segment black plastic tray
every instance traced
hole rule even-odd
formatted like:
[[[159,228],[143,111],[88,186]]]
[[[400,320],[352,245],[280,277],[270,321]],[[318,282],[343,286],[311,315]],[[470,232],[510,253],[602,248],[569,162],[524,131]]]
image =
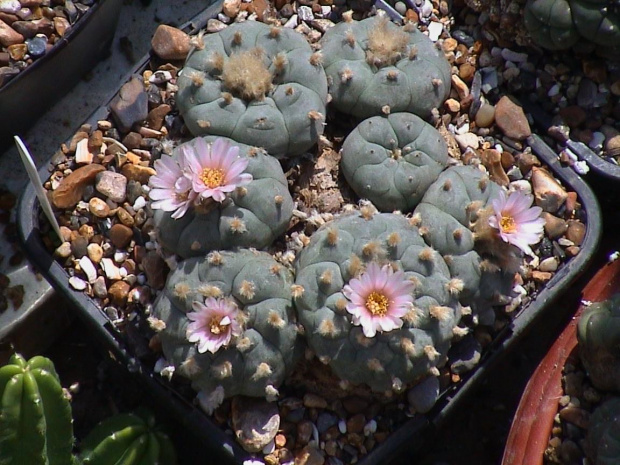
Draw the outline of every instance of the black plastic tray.
[[[586,213],[587,229],[580,253],[564,264],[527,307],[522,308],[510,324],[504,328],[484,352],[480,362],[463,380],[443,393],[432,411],[424,415],[416,415],[395,431],[380,445],[359,461],[359,465],[383,465],[391,462],[398,463],[405,453],[421,448],[426,436],[442,426],[450,418],[466,396],[477,387],[490,369],[504,359],[506,354],[532,329],[536,321],[551,310],[552,305],[586,269],[594,255],[599,243],[602,228],[599,204],[589,186],[570,168],[561,166],[557,154],[538,137],[533,135],[527,141],[538,156],[563,183],[569,189],[576,192]],[[69,287],[67,274],[60,264],[55,261],[42,242],[40,234],[40,207],[31,185],[21,196],[17,213],[20,238],[23,242],[28,256],[50,282],[76,309],[80,317],[91,330],[103,347],[128,366],[129,370],[138,374],[152,391],[160,406],[173,414],[189,430],[198,434],[206,447],[215,453],[219,453],[225,463],[242,464],[249,456],[233,439],[219,428],[198,408],[192,405],[169,387],[160,377],[147,370],[131,353],[131,347],[126,344],[121,333],[114,327],[106,315],[88,296]],[[205,11],[184,28],[189,32],[198,30],[220,9],[220,2]],[[108,115],[107,107],[103,106],[92,115],[88,122],[94,123]],[[554,318],[560,318],[571,309],[553,308]],[[49,170],[45,167],[40,170],[41,179],[49,178]],[[139,72],[149,60],[148,55],[133,72]]]
[[[0,149],[5,148],[13,141],[12,136],[22,134],[59,99],[65,94],[90,70],[102,59],[110,48],[122,6],[122,0],[100,0],[90,8],[44,56],[37,60],[0,88]]]

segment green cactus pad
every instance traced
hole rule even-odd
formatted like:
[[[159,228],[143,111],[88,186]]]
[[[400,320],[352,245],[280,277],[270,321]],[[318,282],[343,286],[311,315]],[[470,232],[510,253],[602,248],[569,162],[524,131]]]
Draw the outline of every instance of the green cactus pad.
[[[22,356],[15,354],[10,359],[8,364],[0,368],[0,465],[63,465],[72,464],[73,433],[71,407],[64,393],[53,364],[49,359],[39,356],[34,357],[27,361]]]
[[[81,443],[81,457],[83,465],[133,465],[150,464],[173,465],[177,463],[176,453],[173,445],[168,436],[159,429],[155,422],[154,416],[149,412],[145,412],[141,415],[130,413],[122,413],[108,418],[99,423],[87,436]]]
[[[212,252],[205,258],[194,258],[183,261],[169,276],[164,289],[154,304],[153,316],[166,324],[160,335],[166,360],[174,364],[177,373],[190,378],[195,389],[209,394],[223,389],[225,397],[239,394],[256,397],[266,397],[280,385],[298,357],[301,348],[297,335],[298,329],[294,319],[292,296],[293,277],[291,272],[278,263],[267,253],[241,249],[234,252]],[[187,313],[192,311],[192,302],[204,302],[206,297],[229,298],[237,303],[243,330],[241,335],[214,353],[209,352],[199,353],[196,344],[188,342],[186,335],[189,322]]]
[[[440,255],[428,247],[417,229],[402,214],[378,213],[371,216],[354,214],[343,216],[323,226],[314,233],[308,246],[299,253],[295,264],[300,295],[295,300],[298,317],[304,328],[308,343],[321,361],[328,364],[340,378],[355,383],[365,383],[376,391],[400,390],[404,385],[430,375],[438,375],[438,368],[444,364],[453,336],[453,331],[460,318],[458,298],[459,283],[451,278],[448,267]],[[361,327],[353,324],[351,315],[345,308],[347,301],[342,288],[361,272],[371,262],[390,265],[404,272],[406,278],[414,282],[413,307],[403,320],[403,326],[399,329],[377,333],[373,338],[365,337]]]
[[[204,46],[191,50],[178,81],[177,104],[191,133],[197,136],[216,135],[228,137],[239,142],[263,148],[271,154],[279,158],[302,153],[314,145],[323,131],[327,93],[327,80],[318,54],[314,53],[304,36],[291,29],[269,26],[253,20],[230,25],[219,33],[204,35],[203,40]]]
[[[589,420],[589,425],[586,440],[586,449],[588,457],[594,465],[615,465],[619,463],[620,459],[620,398],[616,397],[611,397],[595,409]]]
[[[293,201],[288,189],[288,184],[279,162],[262,150],[232,141],[233,145],[239,146],[239,156],[250,159],[245,172],[252,174],[253,180],[248,184],[236,190],[221,204],[215,203],[210,210],[202,211],[192,208],[180,219],[171,218],[171,213],[158,210],[153,214],[158,233],[158,239],[165,249],[182,257],[203,256],[210,250],[230,249],[236,247],[248,247],[263,248],[268,246],[287,229],[293,210]],[[207,142],[213,142],[217,137],[204,137]]]
[[[417,116],[410,113],[395,113],[388,116],[376,116],[363,121],[351,132],[345,140],[342,148],[341,169],[347,181],[359,197],[368,199],[378,208],[383,211],[399,210],[405,212],[412,210],[419,202],[429,186],[435,181],[447,164],[448,160],[447,146],[442,137],[436,129]]]
[[[430,115],[432,109],[440,106],[448,96],[451,88],[451,67],[441,51],[436,48],[432,41],[410,24],[402,27],[376,16],[359,21],[342,22],[329,29],[321,40],[325,71],[328,77],[329,91],[332,97],[332,104],[340,111],[363,119],[389,112],[410,112],[425,118]],[[382,53],[388,49],[392,53]]]

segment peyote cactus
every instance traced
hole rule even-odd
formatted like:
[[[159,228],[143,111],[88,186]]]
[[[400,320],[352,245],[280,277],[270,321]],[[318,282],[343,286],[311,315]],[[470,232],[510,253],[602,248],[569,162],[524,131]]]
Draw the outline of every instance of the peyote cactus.
[[[594,303],[586,309],[579,320],[577,333],[579,344],[579,351],[581,360],[588,372],[593,385],[600,389],[620,391],[620,294],[617,294],[605,301]]]
[[[323,130],[327,97],[327,83],[319,52],[313,52],[305,37],[292,29],[269,26],[255,20],[231,25],[218,33],[204,35],[198,38],[198,44],[190,53],[178,81],[177,104],[191,133],[195,135],[221,135],[243,143],[263,148],[278,158],[301,154],[315,144]]]
[[[349,20],[338,23],[327,31],[321,40],[325,71],[327,75],[333,105],[341,111],[359,118],[366,118],[390,112],[410,112],[424,118],[430,115],[432,109],[440,106],[448,96],[451,88],[451,76],[450,65],[441,51],[437,49],[431,40],[423,34],[410,22],[402,28],[382,17],[377,16],[358,21]]]
[[[202,256],[210,250],[227,249],[238,247],[248,247],[263,248],[268,246],[287,229],[293,210],[293,201],[289,192],[286,178],[278,161],[260,149],[228,141],[239,148],[239,157],[247,162],[246,172],[252,179],[243,186],[238,186],[231,192],[221,193],[223,200],[219,202],[209,198],[180,215],[161,210],[156,211],[154,217],[159,240],[164,249],[177,254],[184,258],[195,256]],[[179,159],[183,153],[184,146],[190,151],[193,146],[200,153],[200,137],[193,142],[176,149],[173,158]],[[221,177],[221,169],[210,169],[207,176],[204,169],[197,177]],[[215,141],[229,140],[224,138],[204,137],[204,142],[213,143],[212,150],[218,149]],[[183,177],[182,170],[179,168],[179,176]]]
[[[485,173],[472,166],[454,166],[445,170],[429,188],[419,205],[415,208],[412,221],[420,230],[427,242],[444,257],[452,275],[465,283],[464,290],[461,296],[461,303],[472,306],[479,312],[482,322],[490,323],[494,316],[489,305],[500,303],[511,291],[514,274],[518,269],[521,259],[518,251],[508,243],[498,239],[496,232],[489,224],[489,219],[492,199],[500,198],[501,188],[489,179]]]
[[[597,45],[596,50],[601,55],[616,59],[620,58],[620,10],[616,2],[612,0],[528,0],[524,12],[524,18],[526,27],[535,42],[542,47],[554,50],[567,49],[579,42],[583,38]]]
[[[183,261],[169,276],[164,289],[155,303],[152,315],[155,327],[164,328],[159,334],[166,359],[174,365],[176,372],[191,379],[193,387],[201,392],[199,398],[204,408],[209,410],[220,403],[223,399],[237,394],[272,399],[277,395],[277,390],[299,355],[298,329],[294,319],[292,296],[294,290],[292,273],[277,262],[267,253],[242,249],[237,251],[211,252],[206,258],[194,258]]]
[[[590,417],[585,450],[593,465],[617,465],[620,461],[620,398],[613,397],[600,404]]]
[[[71,407],[64,393],[53,364],[48,358],[36,356],[27,361],[21,355],[15,354],[10,359],[8,364],[0,368],[0,464],[5,465],[55,465],[65,465],[74,463],[72,454],[73,442],[73,433]]]
[[[376,207],[383,211],[399,210],[405,212],[412,210],[419,202],[429,186],[434,182],[448,163],[448,152],[446,144],[437,130],[417,116],[410,113],[394,113],[387,116],[376,116],[363,121],[347,136],[342,147],[341,160],[341,169],[348,183],[360,197],[369,199]]]
[[[172,443],[166,434],[159,430],[152,413],[144,411],[141,415],[130,413],[117,414],[102,421],[90,432],[80,445],[82,465],[138,465],[145,464],[173,465],[177,463],[176,454]]]
[[[400,391],[408,383],[439,373],[438,369],[443,365],[454,334],[459,332],[460,309],[458,295],[462,289],[462,281],[451,277],[448,267],[439,253],[426,245],[418,230],[402,215],[386,213],[372,213],[365,209],[361,214],[346,215],[326,224],[313,234],[308,246],[301,251],[296,260],[296,284],[298,292],[295,305],[309,345],[323,363],[328,364],[341,379],[355,383],[365,383],[376,391]]]

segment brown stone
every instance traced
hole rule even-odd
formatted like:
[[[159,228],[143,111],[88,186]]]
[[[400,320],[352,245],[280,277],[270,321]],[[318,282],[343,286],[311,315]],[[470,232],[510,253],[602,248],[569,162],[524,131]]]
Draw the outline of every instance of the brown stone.
[[[310,408],[327,408],[327,401],[322,397],[312,393],[306,393],[303,398],[304,406]]]
[[[111,302],[115,305],[123,305],[126,303],[129,292],[131,288],[130,284],[124,281],[116,281],[109,287],[108,292]]]
[[[566,231],[568,227],[567,222],[563,219],[555,216],[547,212],[543,212],[541,216],[545,221],[544,229],[547,236],[551,239],[557,239],[563,236]]]
[[[4,47],[24,42],[24,37],[16,31],[4,21],[0,20],[0,44]]]
[[[106,218],[110,213],[110,209],[106,202],[101,199],[97,197],[92,197],[89,202],[89,211],[95,216],[99,218]]]
[[[526,175],[530,172],[533,167],[537,167],[541,166],[540,160],[534,155],[530,153],[521,153],[516,156],[518,166],[522,174]]]
[[[125,248],[130,242],[133,236],[133,232],[131,228],[119,223],[112,226],[109,232],[110,239],[114,245],[118,248]]]
[[[142,184],[146,184],[152,175],[156,175],[156,171],[153,168],[139,165],[129,164],[124,164],[121,170],[122,174],[129,180],[140,182]]]
[[[297,425],[297,431],[296,438],[297,444],[302,445],[306,445],[310,441],[313,431],[313,423],[309,420],[301,420]]]
[[[347,412],[351,414],[355,414],[363,412],[369,405],[368,401],[358,396],[350,396],[343,399],[342,403],[344,408]]]
[[[347,420],[347,433],[362,433],[365,425],[366,421],[364,414],[360,413],[361,414],[356,414],[351,417]]]
[[[495,122],[505,135],[516,140],[523,140],[531,135],[531,129],[522,108],[514,102],[508,96],[503,96],[498,102],[495,107]]]
[[[188,34],[177,28],[166,25],[159,25],[155,32],[151,41],[151,46],[156,55],[165,60],[184,60],[189,52],[190,46],[190,39]]]
[[[586,429],[588,428],[589,424],[590,415],[588,411],[578,407],[568,406],[560,411],[559,415],[561,419],[567,422],[575,425],[581,428]]]
[[[52,201],[55,207],[59,209],[69,209],[74,207],[80,200],[86,186],[93,183],[97,174],[106,169],[101,165],[95,164],[91,164],[78,168],[61,181],[57,189],[53,192]]]
[[[577,105],[572,105],[560,109],[559,114],[566,125],[567,125],[571,128],[575,128],[581,125],[585,120],[587,115],[584,109]]]
[[[167,104],[163,104],[156,107],[150,111],[148,115],[146,120],[146,124],[149,128],[154,129],[158,131],[162,128],[165,116],[172,110],[171,106]],[[136,148],[140,146],[135,147],[130,148]]]
[[[130,150],[139,148],[141,144],[143,139],[142,135],[137,132],[131,131],[123,138],[122,142],[125,147]]]
[[[274,439],[278,431],[280,423],[280,418],[276,402],[268,402],[263,399],[254,398],[239,396],[234,396],[232,403],[232,425],[237,439],[245,450],[249,452],[256,452],[260,451]]]
[[[568,195],[564,189],[554,178],[550,173],[541,168],[533,167],[531,181],[536,203],[539,206],[545,211],[552,213],[556,212],[565,201],[567,199]]]
[[[510,181],[501,163],[502,154],[498,151],[494,149],[487,149],[482,151],[481,156],[481,160],[483,164],[489,172],[491,180],[502,186],[508,186]]]
[[[325,462],[325,458],[322,454],[316,447],[312,445],[308,445],[300,451],[296,453],[294,465],[323,465]]]
[[[474,66],[467,62],[464,63],[459,66],[459,75],[462,80],[467,83],[469,83],[473,78],[475,71],[476,70]]]
[[[60,17],[54,17],[53,22],[54,28],[60,37],[63,37],[67,31],[70,27],[70,23],[69,22],[66,18]]]
[[[141,262],[146,276],[148,285],[152,288],[158,290],[163,288],[166,277],[167,266],[161,256],[154,251],[149,251]]]
[[[582,243],[586,233],[586,228],[584,224],[577,220],[568,220],[568,227],[566,233],[566,238],[568,239],[579,247]]]
[[[20,43],[12,45],[7,48],[10,58],[15,61],[23,60],[28,51],[26,43]]]

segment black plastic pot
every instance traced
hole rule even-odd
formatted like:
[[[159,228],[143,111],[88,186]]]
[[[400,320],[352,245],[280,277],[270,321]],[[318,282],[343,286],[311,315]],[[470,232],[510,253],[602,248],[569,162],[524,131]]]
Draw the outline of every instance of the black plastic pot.
[[[2,129],[0,137],[0,150],[13,143],[12,136],[22,134],[61,97],[67,92],[89,71],[102,59],[110,48],[122,6],[122,0],[100,0],[90,8],[44,56],[37,60],[0,88],[0,125]]]
[[[524,335],[532,329],[538,319],[549,313],[550,307],[587,267],[598,246],[601,233],[601,217],[598,202],[587,184],[571,169],[560,165],[556,154],[538,136],[532,136],[527,141],[539,157],[564,184],[569,189],[577,193],[586,213],[587,231],[579,254],[564,264],[527,307],[522,309],[509,325],[505,327],[485,351],[480,362],[475,369],[441,395],[434,409],[426,415],[416,415],[390,435],[388,439],[359,461],[359,465],[376,465],[401,462],[405,453],[421,448],[426,436],[444,425],[458,408],[464,397],[479,385],[489,369],[499,363]],[[29,187],[22,195],[18,208],[19,233],[29,257],[57,290],[63,294],[76,309],[80,317],[98,339],[99,343],[140,376],[158,401],[159,405],[173,414],[186,428],[200,435],[207,449],[220,454],[226,463],[242,464],[244,459],[249,457],[232,438],[220,429],[199,409],[171,389],[167,383],[144,367],[133,354],[131,347],[101,309],[84,293],[75,291],[69,287],[67,274],[60,264],[55,261],[41,240],[40,208],[33,189]],[[199,29],[220,8],[218,3],[206,11],[185,28],[187,32]],[[88,122],[93,123],[107,116],[107,107],[102,107],[93,114]],[[554,308],[554,318],[562,318],[561,313],[570,309]],[[45,180],[50,173],[44,167],[39,174]],[[133,72],[139,72],[150,58],[146,56],[141,65]]]

